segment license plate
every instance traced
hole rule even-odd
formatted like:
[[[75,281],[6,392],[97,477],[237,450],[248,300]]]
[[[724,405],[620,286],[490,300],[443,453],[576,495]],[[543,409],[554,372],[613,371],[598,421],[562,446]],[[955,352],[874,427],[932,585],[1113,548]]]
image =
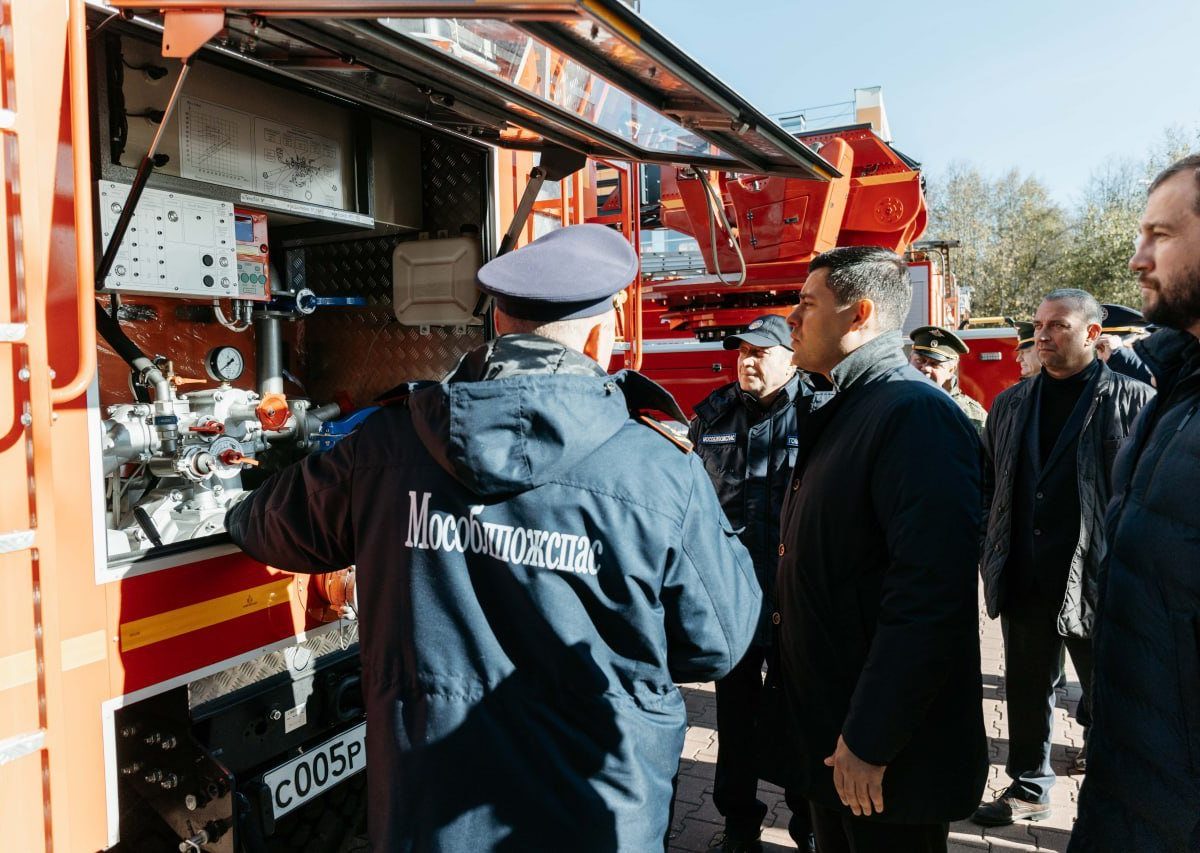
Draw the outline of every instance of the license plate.
[[[360,771],[366,766],[365,743],[365,722],[326,741],[294,759],[265,773],[262,780],[269,790],[274,817],[278,818]]]

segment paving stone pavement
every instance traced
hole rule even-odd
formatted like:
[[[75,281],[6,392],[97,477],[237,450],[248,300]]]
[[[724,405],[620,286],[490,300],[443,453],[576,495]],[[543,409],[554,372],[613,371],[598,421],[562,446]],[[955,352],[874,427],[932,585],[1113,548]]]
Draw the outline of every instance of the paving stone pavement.
[[[1076,810],[1076,802],[1082,776],[1071,772],[1070,763],[1082,745],[1082,730],[1074,717],[1080,693],[1078,677],[1068,659],[1067,688],[1059,688],[1051,762],[1059,778],[1050,795],[1054,810],[1050,819],[1036,823],[1022,822],[1009,827],[985,829],[965,820],[951,825],[950,853],[1025,851],[1065,851]],[[668,850],[678,853],[708,850],[723,828],[722,819],[711,800],[718,738],[714,686],[710,683],[687,685],[683,688],[690,720],[681,757],[679,784]],[[991,764],[985,797],[991,799],[1008,785],[1004,769],[1008,743],[1004,688],[1004,663],[999,622],[990,620],[981,612],[980,625],[984,718],[988,737]],[[780,788],[761,782],[758,798],[768,806],[762,839],[765,853],[796,849],[786,831],[790,813]]]

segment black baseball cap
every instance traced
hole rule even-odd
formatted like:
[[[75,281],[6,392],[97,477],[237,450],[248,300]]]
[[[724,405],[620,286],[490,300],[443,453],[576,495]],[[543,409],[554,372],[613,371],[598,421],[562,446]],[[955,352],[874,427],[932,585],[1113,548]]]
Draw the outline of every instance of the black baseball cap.
[[[789,328],[783,317],[776,314],[766,314],[753,320],[743,332],[725,337],[724,342],[724,349],[734,349],[745,343],[751,346],[763,348],[782,346],[789,350],[793,349]]]

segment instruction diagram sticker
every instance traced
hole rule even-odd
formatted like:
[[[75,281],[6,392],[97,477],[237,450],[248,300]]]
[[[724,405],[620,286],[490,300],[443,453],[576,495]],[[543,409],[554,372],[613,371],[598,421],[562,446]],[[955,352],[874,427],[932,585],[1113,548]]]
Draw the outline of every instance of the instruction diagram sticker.
[[[179,128],[180,134],[180,174],[185,178],[220,184],[241,189],[254,189],[254,167],[252,149],[253,118],[249,114],[185,95],[181,100]]]
[[[255,189],[264,194],[337,208],[344,206],[340,174],[341,156],[340,145],[334,140],[300,128],[262,119],[257,117],[254,121],[255,159]]]

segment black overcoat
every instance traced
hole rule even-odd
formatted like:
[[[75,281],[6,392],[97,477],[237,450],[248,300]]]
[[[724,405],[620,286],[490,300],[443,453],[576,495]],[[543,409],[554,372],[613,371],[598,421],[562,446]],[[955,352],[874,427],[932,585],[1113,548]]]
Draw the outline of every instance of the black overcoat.
[[[908,823],[944,822],[965,817],[978,805],[988,768],[982,713],[977,601],[980,510],[980,449],[975,430],[951,398],[906,364],[898,333],[889,333],[853,351],[832,373],[837,392],[831,401],[798,420],[799,445],[793,485],[782,518],[778,591],[783,678],[795,727],[791,740],[801,771],[796,779],[813,802],[843,811],[823,759],[833,753],[839,733],[859,758],[888,767],[883,779],[885,811],[873,820]]]
[[[1098,572],[1107,549],[1103,518],[1111,493],[1113,461],[1137,414],[1156,393],[1153,387],[1110,370],[1101,364],[1077,443],[1076,465],[1080,512],[1078,540],[1068,571],[1066,589],[1057,619],[1057,629],[1063,637],[1090,638],[1095,620]],[[1004,610],[1005,570],[1011,550],[1013,492],[1021,444],[1026,428],[1036,429],[1038,397],[1043,379],[1040,375],[1004,390],[995,400],[983,438],[984,456],[984,497],[987,526],[981,566],[987,614],[994,619]]]

